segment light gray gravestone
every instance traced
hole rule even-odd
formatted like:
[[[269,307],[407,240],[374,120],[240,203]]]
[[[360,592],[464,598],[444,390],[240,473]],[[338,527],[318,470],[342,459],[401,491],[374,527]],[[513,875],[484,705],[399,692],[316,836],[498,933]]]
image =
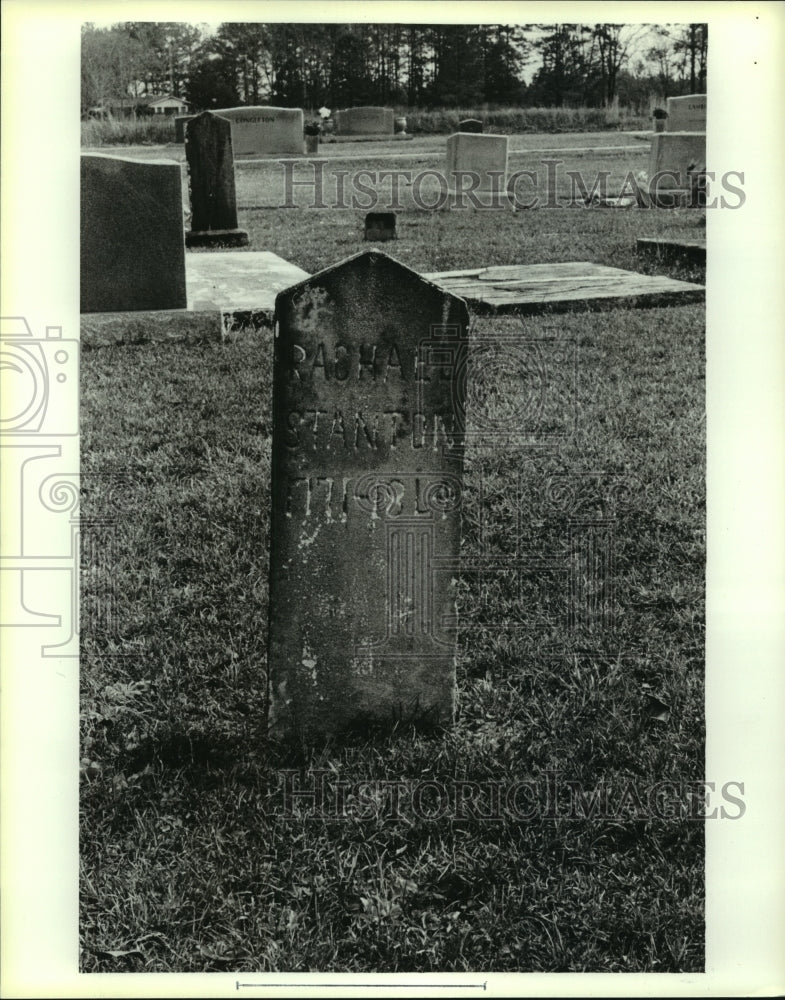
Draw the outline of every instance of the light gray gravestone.
[[[304,117],[302,109],[283,108],[263,106],[254,106],[229,109],[217,109],[215,113],[231,122],[233,151],[235,158],[281,154],[294,155],[304,155]]]
[[[389,108],[368,106],[335,111],[335,135],[394,135],[394,111]]]
[[[473,134],[460,132],[447,138],[446,185],[451,195],[456,195],[455,207],[471,207],[476,201],[484,207],[510,208],[510,200],[506,193],[506,182],[508,151],[508,136]]]
[[[667,98],[667,116],[665,131],[672,132],[705,132],[707,116],[707,96],[703,94],[695,94],[678,97]]]

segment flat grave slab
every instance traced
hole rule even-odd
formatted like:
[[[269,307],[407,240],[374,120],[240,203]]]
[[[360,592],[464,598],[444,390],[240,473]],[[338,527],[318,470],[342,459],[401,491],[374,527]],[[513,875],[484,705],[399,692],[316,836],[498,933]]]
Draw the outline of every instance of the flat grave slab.
[[[189,311],[219,310],[224,312],[269,310],[271,319],[274,311],[276,294],[311,276],[302,269],[270,251],[228,251],[222,252],[189,253],[186,258],[186,282]]]
[[[690,240],[670,240],[647,238],[639,238],[636,245],[637,255],[665,263],[681,263],[705,266],[706,262],[706,239]]]
[[[704,301],[705,287],[662,276],[651,276],[589,262],[568,262],[491,267],[445,272],[428,273],[423,276],[446,290],[465,299],[473,311],[530,314],[554,311],[583,310],[625,306],[648,307]]]
[[[273,253],[265,251],[192,252],[186,255],[187,309],[83,314],[81,318],[81,337],[84,347],[94,347],[135,343],[210,340],[220,341],[226,334],[245,329],[272,328],[276,294],[309,277],[307,272]]]

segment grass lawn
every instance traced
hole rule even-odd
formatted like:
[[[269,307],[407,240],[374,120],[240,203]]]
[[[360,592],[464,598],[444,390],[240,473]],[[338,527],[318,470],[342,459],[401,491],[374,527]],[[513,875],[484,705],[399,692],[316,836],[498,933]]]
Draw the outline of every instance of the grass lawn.
[[[404,730],[305,752],[268,744],[264,719],[269,519],[271,340],[262,334],[222,345],[145,345],[85,350],[82,360],[82,476],[85,553],[82,616],[81,964],[83,971],[701,971],[703,967],[703,824],[690,816],[690,784],[704,777],[704,309],[692,306],[477,321],[474,330],[563,343],[567,359],[547,367],[547,399],[561,400],[552,416],[570,430],[557,447],[518,449],[487,443],[468,454],[462,549],[466,561],[524,553],[521,576],[468,573],[462,578],[458,720],[448,732],[427,734]],[[558,209],[521,212],[401,212],[391,254],[418,270],[583,259],[635,269],[635,237],[702,235],[699,212]],[[273,250],[312,272],[361,249],[362,210],[241,208],[240,223],[251,235],[251,249]],[[563,568],[570,566],[570,521],[580,503],[584,515],[612,520],[614,628],[599,629],[573,617]],[[440,817],[437,803],[391,817],[378,798],[387,781],[416,784],[426,778],[452,790],[465,780],[482,790],[474,810]],[[311,788],[318,772],[348,785],[346,815],[337,821],[286,801],[287,787]],[[551,795],[552,811],[526,817],[494,808],[485,791],[523,781]],[[274,192],[273,166],[238,169],[240,205],[260,204]],[[515,380],[476,388],[503,409],[520,401]],[[566,477],[581,488],[573,505],[549,504],[549,485]],[[667,808],[651,810],[650,792],[668,780]],[[603,789],[611,807],[592,815],[587,799]],[[613,483],[623,487],[625,502],[612,506]]]

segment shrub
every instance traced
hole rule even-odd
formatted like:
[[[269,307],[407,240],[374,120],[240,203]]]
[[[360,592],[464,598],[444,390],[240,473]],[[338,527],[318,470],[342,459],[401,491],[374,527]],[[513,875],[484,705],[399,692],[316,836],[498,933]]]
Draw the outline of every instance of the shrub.
[[[458,123],[465,118],[478,118],[483,121],[487,132],[505,134],[528,132],[552,133],[578,131],[599,131],[615,129],[644,129],[650,126],[645,117],[614,105],[607,108],[511,108],[490,110],[470,109],[448,109],[425,111],[415,109],[402,111],[407,120],[407,131],[411,134],[448,134],[457,131]]]
[[[175,139],[174,116],[154,116],[141,119],[95,120],[81,122],[81,146],[92,147],[110,145],[136,145],[173,143]]]

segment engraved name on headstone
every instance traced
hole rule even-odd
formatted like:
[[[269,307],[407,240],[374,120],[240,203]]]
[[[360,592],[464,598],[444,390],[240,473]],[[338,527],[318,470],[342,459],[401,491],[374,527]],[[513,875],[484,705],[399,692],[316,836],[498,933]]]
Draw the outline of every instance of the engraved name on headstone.
[[[453,718],[455,694],[455,582],[458,571],[463,452],[463,417],[468,317],[467,305],[379,250],[367,250],[280,293],[277,298],[274,376],[270,593],[269,681],[272,734],[301,742],[376,722],[387,724],[397,720],[444,724]]]
[[[231,121],[232,131],[233,152],[235,157],[260,156],[275,154],[304,155],[304,117],[302,109],[283,108],[263,106],[254,106],[229,109],[216,109],[216,114]]]
[[[668,114],[665,131],[672,132],[678,131],[695,132],[706,131],[707,109],[707,98],[705,94],[693,94],[679,97],[672,97],[667,99],[667,110]]]

